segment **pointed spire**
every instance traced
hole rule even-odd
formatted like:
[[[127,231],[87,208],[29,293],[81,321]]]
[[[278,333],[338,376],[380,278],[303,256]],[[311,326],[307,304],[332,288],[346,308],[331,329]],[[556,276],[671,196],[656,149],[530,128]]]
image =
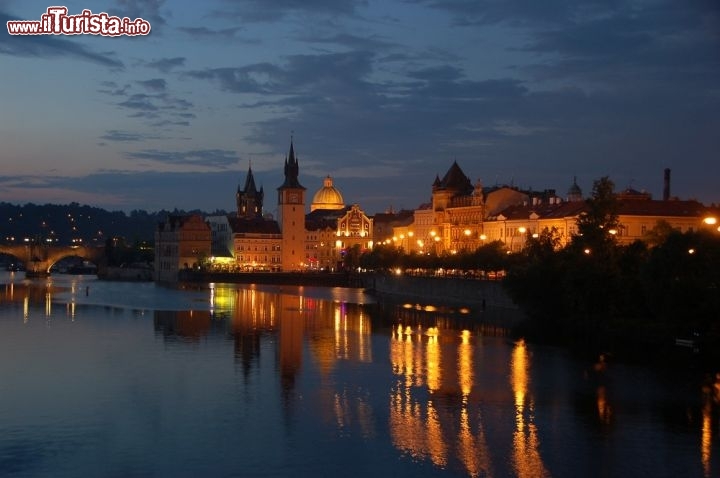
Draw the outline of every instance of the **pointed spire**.
[[[248,173],[246,179],[244,191],[247,194],[255,194],[257,191],[253,173],[252,174],[251,164],[248,169]]]
[[[285,180],[281,188],[284,187],[300,188],[305,189],[300,184],[298,180],[299,170],[299,165],[297,157],[294,150],[294,139],[292,134],[289,152],[286,158],[284,168]]]

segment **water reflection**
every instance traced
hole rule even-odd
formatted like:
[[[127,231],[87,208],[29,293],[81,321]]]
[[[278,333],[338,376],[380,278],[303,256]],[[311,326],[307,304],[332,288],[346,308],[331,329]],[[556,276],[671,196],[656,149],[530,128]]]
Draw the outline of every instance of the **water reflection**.
[[[393,372],[397,378],[390,394],[390,433],[396,447],[416,459],[429,460],[440,468],[448,467],[453,461],[459,462],[470,476],[492,476],[492,464],[479,399],[480,392],[476,390],[475,371],[481,352],[479,345],[480,338],[467,329],[444,328],[447,322],[440,320],[435,322],[444,326],[433,325],[425,326],[420,323],[399,323],[392,328],[390,344],[390,359]]]
[[[371,308],[336,299],[305,295],[302,289],[259,288],[217,284],[185,293],[183,299],[198,307],[179,310],[154,309],[145,316],[137,311],[129,333],[118,310],[100,300],[128,287],[93,282],[90,294],[84,283],[68,280],[8,283],[0,289],[0,327],[13,340],[28,340],[31,350],[24,358],[37,363],[36,372],[47,370],[48,357],[63,356],[64,380],[48,376],[66,395],[66,413],[78,413],[82,420],[104,430],[107,424],[134,432],[127,443],[153,443],[168,431],[181,430],[187,442],[205,450],[192,456],[197,462],[227,460],[227,442],[250,448],[262,457],[249,474],[263,474],[279,455],[286,463],[266,474],[288,475],[303,458],[316,465],[332,459],[341,472],[357,450],[373,450],[352,462],[358,475],[402,463],[423,464],[416,469],[410,466],[397,476],[429,476],[438,473],[476,477],[631,476],[640,470],[654,476],[669,476],[664,467],[676,459],[691,476],[717,476],[720,377],[712,377],[701,390],[695,383],[689,398],[660,402],[660,393],[617,378],[617,370],[603,362],[577,364],[507,337],[504,329],[446,315],[399,308],[382,314]],[[6,420],[26,397],[22,395],[23,376],[0,385],[0,393],[11,397],[0,410],[0,421]],[[655,456],[646,443],[648,438],[664,447],[665,463],[656,466],[649,459],[633,468],[634,454]],[[142,287],[145,303],[171,304],[176,292]],[[72,322],[60,335],[46,334],[48,351],[36,347],[33,329],[48,333],[45,322],[54,321],[53,333]],[[93,386],[76,395],[61,384],[77,379],[78,372]],[[153,423],[144,437],[126,424]],[[0,436],[0,461],[14,443]],[[17,413],[15,430],[22,430],[29,414]],[[360,466],[378,460],[375,451],[387,461],[371,470]],[[582,392],[582,410],[566,405]],[[74,341],[97,352],[88,360]],[[663,428],[663,413],[681,419]],[[170,449],[168,462],[190,449]],[[142,452],[114,438],[137,456]],[[54,434],[69,422],[62,416]],[[121,456],[91,443],[108,456]],[[125,356],[128,361],[127,371],[119,366]],[[75,371],[64,365],[75,358]],[[215,476],[232,475],[221,469]],[[10,378],[11,368],[0,368]],[[147,349],[134,349],[142,341]]]
[[[720,373],[716,373],[713,383],[703,386],[702,393],[702,414],[701,445],[701,460],[705,478],[711,477],[711,463],[713,439],[713,408],[720,403]],[[720,430],[720,419],[717,426]]]
[[[513,462],[518,477],[523,478],[551,476],[546,469],[539,451],[539,440],[537,427],[535,423],[535,407],[533,397],[527,392],[530,380],[530,357],[525,342],[521,340],[516,343],[512,353],[511,365],[511,380],[515,401],[515,429],[513,437]]]

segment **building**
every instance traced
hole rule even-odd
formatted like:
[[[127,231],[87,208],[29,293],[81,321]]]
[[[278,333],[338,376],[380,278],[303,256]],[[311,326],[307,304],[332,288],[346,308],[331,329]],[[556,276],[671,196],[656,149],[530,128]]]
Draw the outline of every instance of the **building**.
[[[281,267],[283,271],[294,271],[306,269],[305,242],[306,238],[305,221],[305,194],[306,188],[301,185],[298,180],[299,170],[299,163],[294,151],[294,145],[291,137],[290,151],[285,160],[284,171],[285,180],[281,186],[277,188],[278,194],[278,210],[279,216],[278,221],[282,235],[281,244]]]
[[[166,221],[159,223],[155,233],[155,280],[172,282],[177,281],[179,271],[199,267],[203,262],[211,257],[212,232],[210,227],[200,215],[170,215]]]
[[[486,243],[487,237],[483,228],[486,217],[514,204],[521,204],[529,199],[529,194],[507,186],[488,188],[484,188],[479,180],[473,185],[470,179],[462,170],[456,161],[451,166],[443,177],[436,176],[432,185],[431,200],[414,211],[412,221],[393,224],[392,235],[380,241],[387,244],[391,242],[409,252],[439,254],[474,250]]]
[[[311,212],[312,212],[318,209],[327,210],[341,210],[345,208],[345,204],[341,193],[334,187],[332,178],[328,175],[324,180],[323,185],[314,195],[311,205]]]
[[[228,216],[210,216],[206,218],[212,232],[212,255],[211,259],[214,269],[228,272],[245,271],[278,271],[281,266],[281,235],[278,223],[263,212],[264,196],[263,188],[257,188],[252,168],[249,166],[243,189],[238,185],[236,193],[237,212]]]
[[[373,220],[367,216],[357,203],[346,207],[341,193],[335,188],[331,177],[327,176],[323,181],[323,185],[314,195],[310,213],[306,215],[305,225],[306,229],[306,257],[305,264],[311,269],[335,271],[348,266],[346,259],[354,251],[361,253],[371,249],[373,245]]]
[[[264,193],[263,188],[257,189],[251,165],[249,165],[244,187],[241,191],[239,185],[236,193],[237,217],[250,219],[261,218],[263,214]]]
[[[232,235],[232,246],[234,261],[234,271],[280,271],[282,266],[282,235],[278,223],[270,219],[261,217],[253,218],[236,217],[228,219]]]
[[[454,162],[443,177],[436,176],[432,186],[431,202],[419,206],[413,213],[411,220],[375,215],[375,242],[394,245],[410,253],[452,254],[464,251],[473,251],[485,244],[495,241],[502,242],[509,252],[518,252],[525,246],[527,239],[546,231],[555,231],[562,246],[568,244],[577,231],[577,220],[587,206],[575,177],[565,199],[557,196],[554,190],[534,191],[522,191],[515,187],[503,186],[483,188],[479,180],[473,185],[457,163]],[[614,234],[620,244],[629,244],[637,240],[647,240],[647,233],[662,222],[677,230],[684,232],[706,227],[718,214],[696,201],[685,201],[670,197],[670,170],[665,170],[663,200],[653,200],[649,193],[628,188],[618,193],[619,209],[618,215],[619,227],[609,233]]]

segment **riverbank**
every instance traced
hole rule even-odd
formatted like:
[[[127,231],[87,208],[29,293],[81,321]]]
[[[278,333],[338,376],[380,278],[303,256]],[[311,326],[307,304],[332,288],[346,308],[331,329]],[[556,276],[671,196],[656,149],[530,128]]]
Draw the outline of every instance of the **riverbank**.
[[[401,304],[416,309],[432,309],[438,307],[460,311],[466,314],[481,318],[484,322],[499,324],[512,328],[523,322],[526,317],[523,311],[512,301],[503,288],[501,281],[477,280],[473,279],[387,274],[363,274],[363,281],[366,285],[366,292],[374,296],[379,301],[387,301]]]
[[[363,284],[362,277],[356,274],[342,273],[308,272],[246,272],[234,273],[184,270],[179,272],[178,276],[179,282],[212,283],[267,284],[276,285],[314,286],[327,287],[339,287],[362,288]]]

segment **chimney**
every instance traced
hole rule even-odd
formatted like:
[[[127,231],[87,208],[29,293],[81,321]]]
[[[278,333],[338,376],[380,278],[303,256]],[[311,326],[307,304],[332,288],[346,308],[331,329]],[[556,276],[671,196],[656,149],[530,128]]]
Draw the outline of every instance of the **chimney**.
[[[664,178],[663,199],[664,201],[668,201],[670,198],[670,175],[671,171],[669,168],[665,168],[667,169],[664,169]]]

